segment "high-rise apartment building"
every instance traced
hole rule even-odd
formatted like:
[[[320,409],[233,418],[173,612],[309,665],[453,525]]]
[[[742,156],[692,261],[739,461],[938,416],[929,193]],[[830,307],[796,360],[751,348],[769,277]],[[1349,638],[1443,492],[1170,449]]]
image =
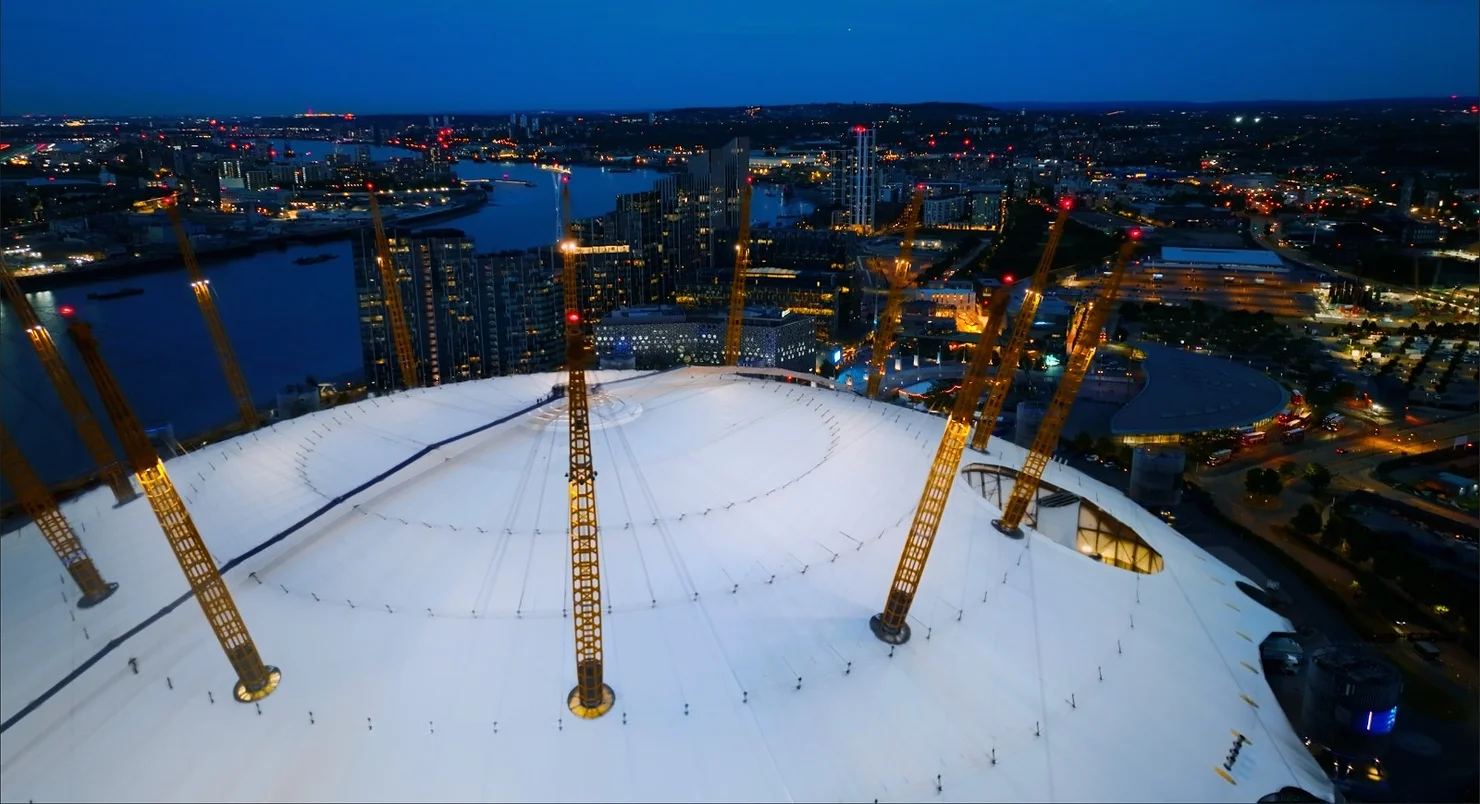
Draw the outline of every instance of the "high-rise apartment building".
[[[400,286],[400,295],[423,385],[436,385],[493,375],[497,361],[496,331],[475,256],[473,240],[454,228],[417,231],[391,230],[387,235]],[[365,227],[352,242],[354,269],[360,314],[363,361],[369,387],[383,391],[402,386],[384,305],[384,292],[376,257],[373,232]]]
[[[535,249],[479,255],[485,309],[491,310],[495,330],[490,339],[497,344],[498,357],[496,373],[501,375],[532,373],[557,369],[564,361],[563,289],[560,280],[561,263],[553,246]]]
[[[860,125],[852,129],[853,139],[850,144],[833,153],[834,200],[843,207],[846,226],[859,231],[872,231],[875,225],[876,204],[879,192],[879,180],[877,166],[876,129]]]
[[[721,255],[717,242],[738,232],[740,224],[740,188],[746,181],[749,169],[749,142],[747,137],[738,137],[689,161],[689,175],[694,177],[695,200],[699,206],[701,231],[700,236],[705,252],[701,265],[706,268],[725,267],[732,255]]]
[[[582,312],[587,318],[596,319],[614,309],[649,298],[650,278],[658,276],[642,259],[645,230],[640,224],[641,214],[630,210],[571,222],[572,235],[577,244],[576,259]],[[631,200],[631,196],[618,196],[619,208]],[[558,275],[564,267],[556,260],[552,268]],[[645,197],[650,193],[634,194]]]

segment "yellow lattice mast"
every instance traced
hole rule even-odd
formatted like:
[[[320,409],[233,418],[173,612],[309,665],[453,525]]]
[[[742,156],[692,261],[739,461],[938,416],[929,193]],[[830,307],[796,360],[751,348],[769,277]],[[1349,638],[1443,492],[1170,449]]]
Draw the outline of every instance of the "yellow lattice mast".
[[[566,328],[566,358],[568,375],[569,463],[568,481],[572,570],[572,607],[575,636],[577,683],[568,696],[568,707],[580,718],[594,719],[608,712],[615,702],[615,692],[604,681],[604,665],[597,515],[585,366],[587,347],[580,301],[576,246],[571,227],[568,176],[562,176],[563,239],[560,245]]]
[[[1077,334],[1077,339],[1071,344],[1068,363],[1031,446],[1024,464],[1018,474],[1000,520],[993,523],[1001,532],[1014,538],[1022,538],[1020,525],[1029,505],[1035,496],[1045,468],[1054,452],[1062,429],[1097,347],[1099,330],[1103,327],[1118,296],[1127,264],[1139,240],[1140,230],[1133,230],[1116,255],[1112,271],[1086,314]]]
[[[118,588],[118,584],[105,581],[60,510],[54,497],[36,474],[4,428],[0,425],[0,470],[12,488],[21,507],[32,519],[79,588],[81,596],[77,604],[79,608],[89,608],[108,598]]]
[[[723,366],[738,366],[741,352],[745,290],[745,276],[749,261],[750,237],[750,213],[752,190],[751,179],[748,175],[740,190],[740,231],[736,246],[736,255],[723,360]]]
[[[918,185],[904,214],[905,228],[898,257],[886,275],[889,286],[884,313],[878,321],[873,340],[869,375],[867,379],[866,394],[869,399],[878,398],[888,357],[894,343],[895,333],[899,323],[904,291],[912,277],[911,255],[913,247],[925,190],[923,185]]]
[[[377,253],[376,257],[382,284],[382,298],[402,384],[406,388],[416,388],[421,386],[421,378],[417,368],[416,356],[413,350],[410,333],[400,292],[400,284],[389,243],[385,232],[378,202],[373,185],[366,184],[373,224]]]
[[[1005,321],[1009,291],[1003,287],[997,291],[988,307],[988,314],[975,351],[958,391],[955,403],[948,419],[906,540],[883,611],[871,618],[870,627],[880,640],[893,644],[902,644],[909,639],[908,613],[917,591],[954,481],[996,342]]]
[[[1055,254],[1068,218],[1071,202],[1066,198],[1060,203],[1059,212],[1050,229],[1048,241],[1032,276],[1030,287],[1026,290],[1022,304],[1014,322],[1010,338],[1003,348],[999,369],[990,381],[987,399],[971,439],[971,448],[984,452],[1014,380],[1023,349],[1030,335],[1037,309],[1044,293]]]
[[[254,429],[260,424],[260,418],[220,317],[209,282],[202,274],[180,214],[177,199],[171,198],[166,206],[189,278],[192,290],[202,313],[225,378],[238,408],[240,417],[246,429]]]
[[[0,281],[6,298],[10,301],[23,329],[85,446],[97,467],[104,481],[112,491],[118,504],[129,502],[137,495],[122,464],[118,460],[74,379],[64,363],[48,330],[44,327],[8,269],[0,264]]]
[[[68,334],[74,342],[95,385],[103,405],[123,445],[126,459],[137,477],[196,599],[238,677],[234,692],[236,699],[245,702],[259,700],[270,694],[278,685],[281,675],[279,669],[264,664],[234,602],[193,521],[148,437],[102,358],[98,343],[87,324],[73,320],[68,327]]]

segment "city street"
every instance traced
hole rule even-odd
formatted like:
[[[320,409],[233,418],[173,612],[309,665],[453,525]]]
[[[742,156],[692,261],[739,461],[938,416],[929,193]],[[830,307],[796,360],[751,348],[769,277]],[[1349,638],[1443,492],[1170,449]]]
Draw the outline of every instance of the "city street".
[[[1316,428],[1308,430],[1305,441],[1292,445],[1274,441],[1242,450],[1234,461],[1218,467],[1189,467],[1189,478],[1200,484],[1242,494],[1244,477],[1249,469],[1259,467],[1274,469],[1286,461],[1320,463],[1334,473],[1333,489],[1348,490],[1363,489],[1462,522],[1478,523],[1475,516],[1395,489],[1370,475],[1379,463],[1404,455],[1429,451],[1452,443],[1459,436],[1480,436],[1480,415],[1445,412],[1450,418],[1440,421],[1412,424],[1395,423],[1381,426],[1377,434],[1373,434],[1364,420],[1353,419],[1343,431],[1332,432]],[[1294,514],[1293,506],[1285,516],[1284,522]],[[1348,450],[1339,455],[1337,449]]]

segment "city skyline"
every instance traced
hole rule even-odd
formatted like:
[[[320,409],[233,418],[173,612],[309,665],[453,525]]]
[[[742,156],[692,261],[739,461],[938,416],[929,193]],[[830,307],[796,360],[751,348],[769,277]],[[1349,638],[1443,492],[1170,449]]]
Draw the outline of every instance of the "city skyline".
[[[430,110],[525,109],[614,110],[836,102],[912,102],[941,99],[985,103],[1234,102],[1468,96],[1480,90],[1474,71],[1480,11],[1462,0],[1401,5],[1381,0],[1244,3],[1236,17],[1214,8],[1137,0],[1089,3],[1071,8],[962,8],[943,2],[915,4],[903,37],[896,8],[872,1],[853,4],[853,15],[809,13],[771,1],[750,4],[744,17],[721,29],[699,25],[693,12],[666,1],[651,0],[639,8],[574,7],[555,23],[535,9],[508,8],[495,15],[472,3],[449,3],[439,15],[400,16],[391,4],[323,2],[292,7],[292,26],[303,34],[268,49],[246,34],[258,20],[232,7],[163,3],[142,41],[171,42],[168,64],[190,69],[149,69],[147,61],[118,70],[112,48],[61,48],[57,31],[74,40],[106,40],[135,24],[121,7],[90,0],[25,3],[10,1],[0,43],[0,114],[134,115],[203,114],[279,114],[311,108],[369,114]],[[590,81],[615,65],[626,73],[621,81]],[[930,58],[911,59],[927,39]],[[635,58],[660,45],[661,57]],[[244,37],[233,52],[231,30]],[[839,70],[852,61],[865,69]]]

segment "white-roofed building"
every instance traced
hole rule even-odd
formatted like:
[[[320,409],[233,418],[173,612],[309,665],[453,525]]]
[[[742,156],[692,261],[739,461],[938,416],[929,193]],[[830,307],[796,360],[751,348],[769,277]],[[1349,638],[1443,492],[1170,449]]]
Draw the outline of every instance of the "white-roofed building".
[[[1238,272],[1285,273],[1289,271],[1278,254],[1264,249],[1220,249],[1180,247],[1162,246],[1159,259],[1145,261],[1142,270],[1155,269],[1191,269],[1217,271],[1222,270]]]
[[[1293,787],[1333,802],[1336,792],[1296,735],[1260,670],[1260,640],[1292,625],[1238,589],[1243,578],[1116,491],[1056,462],[1022,541],[996,532],[1001,475],[1022,465],[1024,450],[998,439],[987,453],[966,452],[912,611],[913,640],[893,649],[873,637],[867,620],[882,607],[944,420],[830,389],[767,379],[823,380],[776,370],[694,368],[655,374],[593,372],[592,437],[599,498],[606,682],[616,691],[616,707],[597,721],[574,718],[565,704],[574,679],[570,586],[565,400],[549,397],[564,375],[515,376],[412,391],[302,416],[167,462],[265,661],[282,669],[282,684],[257,707],[231,700],[232,674],[144,500],[115,509],[105,488],[66,504],[65,512],[116,594],[98,607],[80,611],[48,545],[30,525],[0,542],[0,797],[7,801],[412,801],[1251,801]],[[1236,734],[1248,740],[1229,763]]]

